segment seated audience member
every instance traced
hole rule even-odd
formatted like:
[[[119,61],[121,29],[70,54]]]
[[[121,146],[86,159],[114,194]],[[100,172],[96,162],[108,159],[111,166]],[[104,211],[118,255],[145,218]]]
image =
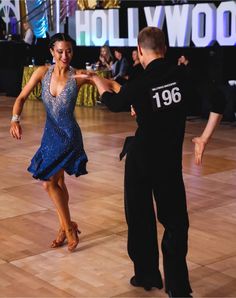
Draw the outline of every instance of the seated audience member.
[[[178,58],[177,65],[181,66],[179,65],[185,65],[185,66],[189,64],[189,62],[188,58],[183,55],[182,55]]]
[[[138,57],[138,52],[136,49],[132,51],[132,57],[134,64],[133,62],[133,67],[137,65],[138,64],[140,64],[139,55]]]
[[[112,70],[111,69],[113,62],[113,57],[111,53],[110,48],[106,45],[105,45],[100,48],[100,54],[99,59],[96,64],[100,65],[99,66],[99,68],[104,68],[110,70]]]
[[[24,36],[23,41],[29,45],[32,45],[33,44],[34,36],[33,30],[31,28],[29,23],[28,22],[24,22],[23,24],[23,28],[25,32],[24,31]]]
[[[129,80],[131,80],[135,78],[140,74],[142,73],[144,69],[143,68],[140,62],[138,55],[138,51],[136,49],[132,51],[132,56],[133,64],[129,67],[126,78]]]
[[[112,71],[113,79],[122,85],[126,80],[125,77],[127,75],[128,67],[128,63],[126,58],[124,57],[122,48],[116,48],[114,51],[115,58],[118,60],[112,65]]]

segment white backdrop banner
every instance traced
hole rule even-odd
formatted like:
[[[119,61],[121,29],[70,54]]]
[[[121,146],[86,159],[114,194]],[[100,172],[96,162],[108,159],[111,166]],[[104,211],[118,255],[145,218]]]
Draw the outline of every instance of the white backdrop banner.
[[[212,45],[216,42],[222,46],[232,46],[236,44],[236,1],[223,2],[217,7],[212,3],[206,3],[163,6],[136,8],[127,8],[127,14],[128,34],[127,38],[119,38],[119,31],[120,26],[119,21],[119,9],[97,10],[76,11],[76,44],[82,46],[101,46],[105,44],[112,46],[125,46],[132,47],[137,45],[137,36],[140,29],[139,22],[139,9],[143,9],[146,20],[147,26],[152,26],[162,28],[165,21],[166,25],[168,42],[170,47],[186,47],[190,46],[191,42],[197,47],[204,47]]]

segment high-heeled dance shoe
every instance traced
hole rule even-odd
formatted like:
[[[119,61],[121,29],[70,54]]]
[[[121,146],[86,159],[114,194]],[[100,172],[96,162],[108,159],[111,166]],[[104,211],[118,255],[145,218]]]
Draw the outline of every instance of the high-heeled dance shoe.
[[[72,223],[70,228],[66,230],[66,235],[68,243],[68,251],[73,252],[76,248],[79,242],[79,236],[77,236],[81,233],[79,229],[78,230],[78,225],[76,223]],[[71,238],[73,238],[73,240],[68,240]]]
[[[55,240],[52,241],[51,248],[55,248],[63,246],[66,239],[66,235],[65,230],[64,231],[61,227],[58,232],[58,234]]]
[[[55,240],[53,240],[51,244],[51,248],[57,248],[63,246],[65,243],[66,238],[66,234],[65,229],[64,231],[61,227],[58,232],[58,234]],[[75,226],[73,227],[78,228],[76,223],[75,222],[71,222],[72,226]]]

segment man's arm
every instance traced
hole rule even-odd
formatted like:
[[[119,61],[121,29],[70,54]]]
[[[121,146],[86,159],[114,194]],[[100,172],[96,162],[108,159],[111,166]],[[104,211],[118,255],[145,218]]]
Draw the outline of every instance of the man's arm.
[[[102,96],[104,92],[113,92],[118,93],[120,91],[121,85],[118,83],[116,81],[103,78],[96,75],[92,76],[92,81],[96,86],[98,89],[98,93],[99,91],[100,96]]]
[[[222,119],[222,115],[224,111],[226,102],[224,95],[215,84],[208,79],[207,81],[210,98],[209,97],[211,107],[210,108],[210,113],[208,121],[206,126],[201,135],[201,136],[193,138],[192,142],[195,144],[195,162],[197,165],[201,165],[204,152],[206,146],[214,132],[215,129],[221,120]],[[184,70],[184,80],[187,85],[192,87],[189,88],[190,91],[189,98],[193,98],[194,90],[196,91],[197,82],[195,82],[195,78],[193,69],[188,64],[184,64],[185,60],[181,60],[180,63],[185,65]]]
[[[134,93],[134,89],[131,84],[127,84],[121,87],[118,83],[114,81],[101,78],[95,75],[91,78],[97,87],[100,95],[101,95],[101,100],[111,111],[116,112],[126,111],[130,111],[131,102],[135,97]]]
[[[197,165],[201,165],[204,152],[205,148],[211,137],[215,129],[221,120],[222,119],[222,115],[217,113],[211,112],[206,126],[201,135],[201,136],[193,138],[192,142],[195,144],[195,162]]]

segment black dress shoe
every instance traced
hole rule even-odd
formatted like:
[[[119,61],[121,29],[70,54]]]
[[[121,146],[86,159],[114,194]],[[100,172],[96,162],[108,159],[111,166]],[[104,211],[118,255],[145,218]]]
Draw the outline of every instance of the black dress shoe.
[[[163,285],[162,280],[155,281],[151,280],[144,281],[140,282],[142,281],[137,281],[134,275],[130,280],[130,284],[135,287],[143,287],[146,291],[150,291],[153,287],[160,289],[164,288],[163,287]]]
[[[193,298],[191,294],[190,293],[178,292],[172,291],[168,291],[168,295],[170,298],[174,297],[183,298]]]

